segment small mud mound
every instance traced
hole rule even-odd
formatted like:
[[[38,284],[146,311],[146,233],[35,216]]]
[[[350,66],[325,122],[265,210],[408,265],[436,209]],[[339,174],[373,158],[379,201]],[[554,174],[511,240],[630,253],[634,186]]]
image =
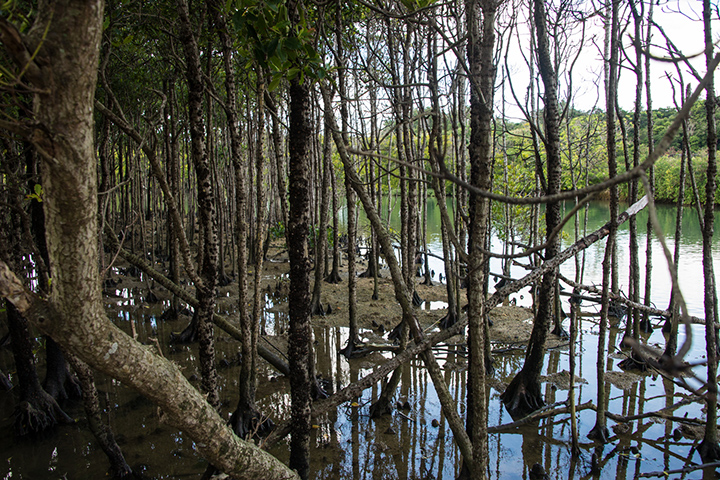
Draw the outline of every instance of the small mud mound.
[[[490,336],[492,341],[499,343],[506,344],[527,343],[530,337],[533,326],[533,314],[531,310],[525,308],[509,306],[507,307],[497,307],[490,312],[490,318],[494,324],[490,329]]]
[[[569,371],[565,370],[546,376],[541,376],[541,382],[546,382],[556,387],[561,390],[569,390],[570,386],[570,381],[571,377]],[[583,378],[576,376],[574,378],[575,385],[582,384],[587,384],[588,382]]]
[[[630,372],[624,372],[610,371],[605,373],[606,380],[616,387],[622,390],[628,391],[632,389],[633,385],[637,383],[642,380],[643,376]]]

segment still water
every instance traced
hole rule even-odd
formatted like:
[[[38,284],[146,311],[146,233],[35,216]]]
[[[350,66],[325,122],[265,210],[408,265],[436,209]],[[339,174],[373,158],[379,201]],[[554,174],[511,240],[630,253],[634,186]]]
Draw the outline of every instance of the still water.
[[[690,314],[704,319],[702,259],[702,235],[696,211],[686,206],[682,220],[682,235],[680,247],[680,260],[677,266],[680,286]],[[670,298],[671,286],[670,276],[661,246],[654,234],[652,243],[653,261],[651,303],[658,308],[666,310]],[[586,215],[585,209],[579,212],[580,228],[580,237],[593,232],[609,221],[609,208],[607,202],[590,202]],[[585,252],[586,257],[583,284],[601,286],[602,266],[605,244],[604,239],[589,247]],[[442,256],[442,241],[440,229],[441,215],[434,198],[429,198],[427,210],[427,240],[428,250],[436,255]],[[627,293],[630,252],[629,221],[618,228],[618,256],[620,291]],[[675,205],[656,205],[659,220],[668,247],[673,253],[676,213]],[[640,250],[640,267],[641,299],[644,294],[646,234],[648,213],[646,208],[637,215],[638,242]],[[570,220],[565,226],[563,232],[563,249],[575,242],[574,221]],[[713,241],[714,268],[716,272],[720,267],[720,236],[715,235]],[[572,259],[564,263],[560,270],[563,275],[571,279],[575,278],[575,263]],[[440,258],[429,256],[429,265],[436,275],[444,271],[444,263]],[[513,296],[519,305],[530,306],[529,288]],[[391,228],[400,232],[399,206],[389,214]],[[528,273],[527,268],[513,264],[511,271],[512,278],[520,278]],[[491,273],[502,274],[502,261],[494,257],[489,264]],[[503,243],[495,231],[492,238],[492,251],[501,254]],[[369,236],[369,223],[361,213],[360,222],[362,235]],[[715,211],[715,224],[720,226],[720,211]],[[567,202],[562,216],[575,205]],[[527,259],[520,259],[519,263],[528,264]],[[518,242],[524,241],[518,236],[513,239]],[[491,280],[490,292],[495,291]],[[628,207],[621,204],[620,211]],[[588,224],[585,228],[585,216]],[[565,311],[570,310],[566,304]]]
[[[440,404],[427,372],[418,360],[405,369],[397,397],[411,406],[376,421],[368,417],[368,405],[379,393],[379,385],[365,391],[355,406],[347,403],[317,422],[313,434],[313,479],[454,479],[459,470],[459,454],[440,409]],[[595,414],[591,409],[577,413],[582,453],[576,461],[569,455],[570,423],[567,414],[489,436],[490,454],[487,476],[494,479],[528,479],[531,465],[541,463],[552,479],[584,478],[629,479],[700,463],[692,428],[651,418],[632,422],[629,431],[613,433],[609,445],[597,447],[585,436],[595,423]],[[175,479],[200,478],[206,463],[195,454],[192,443],[181,433],[159,422],[156,407],[112,379],[98,378],[98,386],[106,412],[130,465],[150,478]],[[0,395],[0,479],[77,479],[105,477],[107,462],[88,432],[80,409],[70,411],[80,425],[60,428],[44,437],[32,440],[12,438],[10,420],[15,400],[12,393]],[[608,379],[609,412],[626,415],[654,411],[687,397],[689,392],[657,375],[639,374],[624,382]],[[183,366],[188,377],[196,374],[196,346],[168,346],[169,332],[182,330],[184,322],[164,323],[156,320],[163,306],[150,307],[122,297],[111,302],[118,324],[128,333],[133,322],[141,341],[159,337],[165,355]],[[347,360],[337,353],[347,340],[346,327],[315,327],[318,371],[338,389],[371,372],[375,363],[367,359]],[[702,316],[701,277],[701,237],[691,215],[686,215],[680,270],[683,291],[694,315]],[[592,316],[582,324],[577,346],[577,375],[585,380],[576,386],[577,403],[596,402],[597,326]],[[512,421],[498,399],[503,387],[523,364],[522,351],[495,355],[496,376],[488,386],[490,427]],[[260,409],[277,420],[289,417],[289,383],[268,368],[260,371]],[[233,410],[238,370],[236,343],[219,333],[218,354],[224,412]],[[460,413],[464,416],[465,360],[452,346],[435,349],[451,393],[458,399]],[[549,375],[569,370],[568,347],[549,350],[542,374]],[[585,283],[599,283],[603,245],[596,245],[588,252]],[[660,255],[655,255],[653,302],[665,309],[670,287],[663,286]],[[609,333],[610,355],[602,359],[610,372],[620,372],[617,349],[621,333],[614,329]],[[566,400],[569,392],[560,384],[546,382],[543,387],[547,404]],[[687,360],[704,358],[704,326],[693,325],[694,344]],[[589,233],[607,221],[607,207],[595,203],[588,214]],[[269,331],[287,330],[287,315],[267,312],[265,328]],[[705,418],[698,403],[673,411],[674,417]],[[590,456],[596,452],[603,467],[600,476],[590,474]],[[661,217],[669,232],[673,230],[674,214],[661,208]],[[658,328],[645,341],[660,348],[665,342]],[[682,478],[720,478],[715,470],[696,472]],[[428,233],[429,249],[439,252],[439,231]],[[0,364],[5,369],[13,362],[7,349],[1,349]],[[287,460],[287,444],[280,444],[272,453]],[[430,226],[440,221],[436,211],[428,213]],[[267,295],[268,307],[284,300]],[[626,248],[620,248],[620,261],[627,265]],[[430,265],[438,275],[443,265],[439,262]],[[627,236],[626,225],[621,231],[621,244]],[[574,266],[569,262],[566,274],[571,276]],[[499,263],[491,265],[491,271],[500,272]],[[521,269],[512,272],[516,277],[526,273]],[[703,368],[695,369],[703,379]]]

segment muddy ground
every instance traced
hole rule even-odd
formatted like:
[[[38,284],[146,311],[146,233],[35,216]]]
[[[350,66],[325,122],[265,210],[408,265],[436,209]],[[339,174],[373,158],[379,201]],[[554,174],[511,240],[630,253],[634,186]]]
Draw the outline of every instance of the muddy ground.
[[[381,267],[377,300],[372,299],[374,279],[370,278],[357,278],[357,320],[362,340],[375,344],[390,343],[386,336],[400,321],[402,314],[401,308],[396,298],[388,267]],[[521,307],[500,305],[488,313],[493,324],[490,329],[491,342],[496,353],[524,353],[533,325],[533,310]],[[273,245],[269,250],[263,269],[261,289],[273,303],[266,313],[288,314],[287,294],[289,290],[289,263],[287,249],[280,245]],[[318,326],[348,326],[348,300],[347,263],[345,259],[340,269],[341,283],[335,284],[323,282],[321,299],[324,309],[331,308],[331,313],[313,317],[312,322]],[[415,309],[416,316],[426,332],[439,331],[438,322],[446,314],[447,290],[445,284],[438,281],[436,275],[432,286],[420,284],[424,279],[420,277],[416,278],[415,289],[424,303]],[[125,275],[119,275],[116,270],[110,276],[120,282],[116,288],[126,290],[129,296],[136,299],[135,304],[140,305],[150,289],[160,302],[171,298],[166,290],[147,279],[141,280]],[[219,312],[235,312],[237,303],[237,283],[233,282],[220,288],[217,303]],[[567,340],[550,334],[548,340],[548,348],[561,348],[567,345]],[[285,348],[287,335],[284,331],[279,338],[268,338],[275,346]],[[355,267],[358,274],[367,270],[367,261],[360,258]],[[448,344],[462,344],[466,341],[461,335],[448,340]],[[466,305],[465,290],[461,290],[461,306]],[[250,268],[248,283],[252,290],[253,272]],[[231,275],[232,267],[226,266],[226,274]],[[218,335],[223,336],[223,332],[217,328]],[[311,274],[311,283],[314,278],[314,270]],[[119,263],[120,268],[127,268]],[[126,308],[113,306],[109,308]]]

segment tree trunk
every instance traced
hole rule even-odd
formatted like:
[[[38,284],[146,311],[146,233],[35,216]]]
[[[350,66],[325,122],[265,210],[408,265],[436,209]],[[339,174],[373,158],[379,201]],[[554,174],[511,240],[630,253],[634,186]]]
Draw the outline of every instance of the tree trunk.
[[[196,175],[200,231],[204,234],[198,257],[201,261],[200,271],[201,283],[195,285],[199,302],[196,312],[200,363],[203,390],[208,394],[208,402],[218,408],[220,403],[217,382],[217,372],[215,366],[214,330],[212,320],[216,301],[218,269],[218,245],[217,220],[215,206],[215,195],[210,165],[206,149],[202,102],[202,95],[204,88],[198,47],[190,20],[187,0],[177,0],[177,9],[180,21],[180,40],[184,46],[188,87],[188,105],[190,124],[192,159]]]
[[[310,303],[309,276],[311,267],[308,242],[310,214],[310,164],[309,149],[313,133],[310,118],[310,97],[308,85],[297,78],[290,81],[289,93],[290,103],[289,134],[289,216],[287,229],[288,249],[290,264],[290,291],[288,298],[290,317],[288,352],[291,372],[290,380],[291,392],[291,415],[293,422],[292,438],[290,448],[290,468],[296,470],[302,479],[307,480],[309,473],[311,397],[314,380],[311,376],[311,348],[312,336]],[[297,24],[302,1],[292,0],[288,6],[291,23]]]
[[[606,143],[607,149],[609,178],[614,177],[617,173],[615,135],[615,104],[617,93],[618,51],[618,31],[619,27],[618,10],[618,0],[612,0],[606,9],[605,72],[606,94]],[[610,213],[610,227],[603,264],[602,297],[598,347],[598,359],[606,359],[606,341],[609,306],[609,293],[614,284],[612,271],[616,264],[614,260],[614,254],[616,250],[617,214],[617,186],[613,186],[611,190]],[[604,361],[597,363],[597,375],[598,405],[595,425],[587,436],[602,444],[609,442],[609,433],[605,411],[607,403],[607,389],[605,379],[606,366]]]
[[[331,153],[331,139],[326,126],[326,132],[323,141],[322,164],[322,180],[320,210],[320,219],[316,237],[315,273],[311,303],[311,315],[325,315],[325,311],[321,302],[321,294],[325,265],[325,261],[327,246],[327,240],[328,212],[330,200],[330,177],[332,168]]]
[[[523,367],[500,397],[513,418],[521,418],[544,405],[539,382],[545,351],[545,343],[552,318],[557,270],[551,270],[544,275],[540,287],[538,308]],[[557,74],[551,60],[544,2],[534,0],[534,22],[537,38],[538,61],[545,90],[544,99],[545,146],[547,162],[547,195],[559,193],[561,185],[560,116],[557,94]],[[550,238],[550,234],[561,221],[561,206],[558,201],[547,204],[546,221],[547,242],[545,252],[545,261],[550,260],[560,252],[560,237]]]
[[[717,297],[712,252],[712,244],[714,229],[714,221],[717,167],[716,163],[717,143],[716,120],[716,99],[714,85],[714,74],[710,72],[710,79],[706,88],[706,106],[708,163],[706,174],[706,189],[704,219],[702,234],[703,238],[703,262],[706,347],[708,378],[706,400],[706,425],[704,437],[698,449],[704,463],[720,459],[720,448],[718,444],[717,421],[717,406],[718,384],[716,380],[718,363],[718,342],[716,325],[717,321]],[[703,9],[706,67],[710,70],[714,47],[711,24],[714,8],[709,0],[703,0]]]

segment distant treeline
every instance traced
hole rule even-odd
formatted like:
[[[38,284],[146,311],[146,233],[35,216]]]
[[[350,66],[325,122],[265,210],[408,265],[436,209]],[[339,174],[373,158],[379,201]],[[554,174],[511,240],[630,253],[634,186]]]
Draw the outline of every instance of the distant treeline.
[[[605,113],[601,110],[583,112],[569,108],[562,135],[563,155],[563,189],[567,190],[599,182],[608,177],[607,156],[605,141]],[[689,157],[700,202],[704,201],[705,193],[707,158],[707,132],[704,101],[698,101],[694,106],[685,128],[677,134],[667,152],[657,161],[655,171],[655,198],[657,202],[676,203],[680,185],[681,163]],[[538,161],[544,165],[544,154],[540,139],[533,141],[529,122],[498,124],[496,139],[496,150],[494,187],[496,191],[517,195],[525,195],[536,188],[536,176]],[[635,156],[633,145],[633,138],[636,127],[633,123],[633,112],[621,111],[622,125],[617,125],[617,147],[618,169],[620,173],[634,166]],[[662,108],[653,111],[653,143],[658,143],[677,114],[677,110],[673,108]],[[638,124],[639,142],[637,162],[646,160],[650,147],[648,140],[648,117],[644,111]],[[690,172],[685,162],[685,204],[695,202]],[[627,183],[621,187],[620,196],[627,196]],[[539,145],[537,155],[535,145]],[[644,193],[641,185],[639,192]]]

